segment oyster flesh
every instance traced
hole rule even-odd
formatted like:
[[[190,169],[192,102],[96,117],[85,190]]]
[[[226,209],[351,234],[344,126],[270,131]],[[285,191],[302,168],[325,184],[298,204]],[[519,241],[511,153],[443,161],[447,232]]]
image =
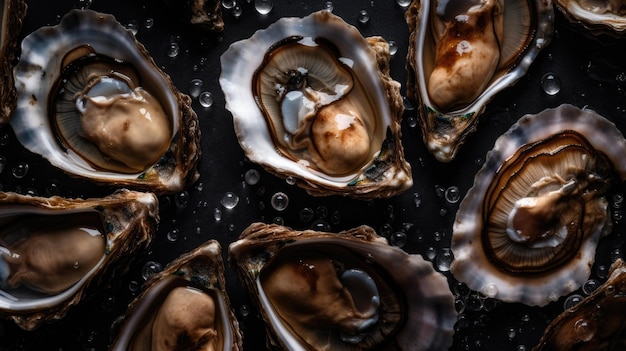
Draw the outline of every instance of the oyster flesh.
[[[337,194],[362,198],[387,197],[408,189],[412,184],[410,165],[405,160],[400,138],[400,121],[404,107],[399,91],[400,85],[389,76],[389,45],[380,37],[364,39],[356,29],[328,11],[320,11],[303,18],[282,18],[264,30],[257,31],[251,38],[234,43],[221,57],[222,69],[220,84],[225,95],[227,108],[231,111],[239,143],[250,160],[260,164],[268,171],[280,177],[292,177],[312,195],[324,195]]]
[[[230,307],[229,299],[225,290],[224,267],[221,256],[221,246],[217,241],[211,240],[173,261],[164,270],[154,275],[145,283],[143,292],[131,303],[122,324],[114,326],[118,329],[116,340],[109,349],[117,351],[182,350],[241,351],[242,341],[237,321]]]
[[[229,261],[235,269],[256,302],[267,325],[269,343],[284,350],[363,350],[367,349],[438,350],[448,349],[452,342],[453,327],[457,316],[454,306],[454,299],[444,276],[434,270],[431,264],[418,255],[410,255],[398,248],[390,246],[369,227],[363,226],[337,234],[313,231],[295,231],[283,226],[254,223],[247,228],[229,248]]]
[[[557,108],[545,110],[536,115],[527,115],[496,141],[494,149],[488,153],[486,162],[474,179],[474,184],[461,203],[453,226],[452,249],[455,258],[450,269],[453,275],[472,289],[501,300],[542,306],[580,287],[589,277],[598,241],[611,231],[612,225],[605,194],[613,184],[626,179],[626,163],[622,162],[626,151],[626,141],[614,124],[591,110],[583,110],[571,105],[562,105]]]
[[[3,0],[1,7],[0,18],[0,74],[3,78],[3,82],[0,85],[0,127],[6,124],[12,111],[15,106],[16,100],[16,95],[13,82],[13,64],[15,57],[15,51],[23,20],[26,14],[27,7],[23,0]]]
[[[27,196],[11,193],[0,193],[0,315],[11,318],[23,329],[31,330],[46,322],[64,317],[69,308],[80,301],[88,287],[125,264],[136,253],[146,248],[152,241],[158,220],[158,202],[154,194],[137,192],[122,189],[107,197],[90,199],[67,199],[59,197],[46,198]]]
[[[623,317],[623,312],[626,307],[626,266],[621,258],[611,265],[609,279],[591,294],[576,305],[566,310],[553,321],[547,328],[539,343],[531,350],[536,351],[546,350],[559,351],[579,350],[578,351],[622,350],[626,349],[626,321]]]
[[[603,34],[607,34],[618,37],[624,37],[626,34],[626,1],[622,0],[555,0],[556,6],[565,16],[570,21],[586,28],[594,35]]]
[[[10,122],[19,141],[29,150],[39,154],[70,175],[87,178],[98,182],[127,186],[159,193],[173,193],[181,190],[199,178],[195,168],[200,155],[198,119],[190,104],[190,98],[177,90],[168,76],[158,68],[143,46],[135,38],[131,31],[126,29],[111,16],[88,10],[73,10],[65,15],[58,26],[41,28],[27,36],[22,43],[22,53],[20,61],[14,70],[18,101]]]
[[[471,1],[413,0],[405,15],[411,33],[407,58],[408,81],[406,96],[418,104],[418,114],[424,142],[429,150],[439,161],[448,162],[452,160],[468,135],[475,130],[479,117],[484,111],[487,104],[497,93],[514,84],[524,75],[540,50],[550,42],[553,30],[553,8],[551,0],[475,0]]]

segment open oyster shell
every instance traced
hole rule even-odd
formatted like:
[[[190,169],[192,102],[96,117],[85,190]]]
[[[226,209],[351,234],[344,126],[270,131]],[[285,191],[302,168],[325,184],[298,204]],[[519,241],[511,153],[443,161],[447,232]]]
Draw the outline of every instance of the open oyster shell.
[[[623,312],[626,307],[626,264],[619,258],[611,267],[608,280],[585,299],[573,307],[566,310],[549,325],[537,346],[531,350],[536,351],[547,350],[556,351],[564,351],[575,350],[579,351],[622,350],[626,349],[626,321],[623,316]]]
[[[471,288],[489,296],[509,302],[520,302],[530,305],[544,305],[580,287],[589,277],[598,241],[611,230],[612,224],[604,193],[617,181],[626,180],[626,163],[622,162],[626,151],[626,141],[614,124],[592,111],[580,109],[571,105],[562,105],[558,108],[545,110],[536,115],[525,115],[506,133],[497,139],[494,149],[488,153],[485,164],[475,177],[474,184],[461,203],[453,226],[452,249],[455,258],[451,267],[452,274]]]
[[[313,231],[295,231],[283,226],[254,223],[242,233],[239,240],[229,246],[229,261],[235,269],[256,302],[267,325],[269,343],[284,350],[363,350],[367,349],[438,350],[447,349],[452,343],[453,326],[457,316],[454,306],[454,300],[444,276],[434,270],[431,264],[418,255],[410,255],[398,248],[390,246],[369,227],[363,226],[337,234]]]
[[[400,138],[400,121],[404,107],[399,91],[400,85],[389,76],[389,45],[380,37],[364,39],[356,29],[328,11],[320,11],[303,18],[282,18],[264,30],[257,31],[251,38],[234,43],[221,57],[222,67],[220,83],[226,99],[226,108],[231,111],[239,143],[249,159],[260,164],[268,171],[280,177],[294,177],[311,195],[326,195],[337,194],[361,198],[388,197],[407,189],[412,185],[411,167],[405,160]]]
[[[130,191],[124,189],[104,198],[85,199],[66,199],[57,196],[49,198],[26,196],[13,193],[0,193],[0,315],[11,318],[23,329],[31,330],[46,322],[64,317],[70,307],[78,303],[92,286],[114,271],[126,269],[126,262],[149,245],[152,241],[158,220],[158,200],[153,194]]]
[[[587,29],[591,33],[595,35],[602,34],[607,34],[618,37],[624,37],[626,34],[626,3],[622,0],[555,0],[556,6],[566,17],[570,21]]]
[[[553,31],[553,6],[551,0],[481,0],[471,1],[413,0],[405,15],[411,33],[407,58],[408,81],[406,96],[418,104],[418,114],[424,142],[429,150],[439,161],[448,162],[452,160],[468,135],[475,130],[480,116],[491,99],[502,90],[516,83],[526,72],[542,48],[550,42]]]
[[[23,0],[3,0],[1,5],[0,20],[0,76],[4,78],[0,86],[0,127],[6,124],[12,111],[15,106],[16,100],[16,95],[13,82],[12,66],[15,58],[15,50],[22,25],[22,21],[26,13],[27,7]]]
[[[120,351],[161,350],[166,345],[173,350],[196,350],[233,351],[242,349],[242,340],[237,321],[230,307],[230,302],[225,290],[224,267],[221,255],[221,246],[216,240],[210,240],[204,244],[172,261],[164,270],[154,275],[145,283],[143,291],[130,305],[118,332],[117,337],[110,350]]]
[[[18,101],[10,122],[19,141],[28,149],[43,156],[52,164],[73,176],[87,178],[97,182],[131,187],[161,193],[173,193],[181,190],[198,178],[196,167],[200,155],[198,118],[190,106],[192,99],[178,91],[169,77],[159,69],[142,44],[112,16],[88,10],[71,10],[57,26],[40,28],[23,39],[21,60],[14,70]]]

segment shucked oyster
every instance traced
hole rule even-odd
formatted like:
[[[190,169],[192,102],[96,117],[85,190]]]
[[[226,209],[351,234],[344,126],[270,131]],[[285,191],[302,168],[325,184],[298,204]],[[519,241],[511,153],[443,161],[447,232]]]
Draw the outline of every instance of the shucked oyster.
[[[536,115],[527,115],[496,141],[494,149],[488,154],[484,166],[476,175],[473,186],[466,195],[459,208],[453,228],[452,249],[455,258],[451,268],[453,275],[471,288],[492,297],[511,302],[520,302],[531,305],[544,305],[580,287],[589,277],[598,241],[611,230],[612,224],[604,194],[616,180],[626,180],[626,163],[622,160],[626,154],[626,141],[614,124],[590,110],[582,110],[570,105],[563,105],[557,108],[546,110]]]
[[[73,10],[67,14],[58,26],[42,28],[27,36],[22,43],[22,56],[14,71],[19,101],[10,122],[19,140],[26,148],[45,157],[53,164],[73,176],[85,177],[100,182],[146,189],[159,193],[170,193],[179,191],[197,179],[196,164],[200,155],[198,120],[190,105],[190,98],[177,91],[169,77],[158,68],[145,49],[134,36],[111,16],[87,10]]]
[[[405,16],[411,33],[407,58],[408,81],[407,86],[407,96],[418,104],[418,113],[424,141],[430,152],[440,161],[447,162],[453,159],[467,135],[473,132],[488,102],[500,91],[512,85],[523,76],[541,49],[550,42],[553,30],[553,8],[551,0],[476,0],[470,1],[414,0],[406,12]]]
[[[22,21],[26,13],[27,7],[23,0],[3,0],[0,9],[0,76],[4,78],[0,86],[0,127],[7,123],[10,115],[15,105],[16,97],[13,81],[12,66],[15,56],[15,51],[19,34],[22,26]]]
[[[593,34],[609,34],[619,37],[623,37],[626,33],[626,1],[622,0],[555,0],[556,6],[569,20],[586,28]]]
[[[295,231],[282,226],[256,223],[248,227],[229,248],[229,260],[255,300],[267,325],[270,344],[285,350],[363,350],[377,349],[412,350],[445,350],[452,344],[452,328],[456,320],[453,297],[444,276],[434,271],[431,264],[418,255],[410,255],[398,248],[390,246],[369,227],[363,226],[337,234],[312,231]]]
[[[221,256],[221,247],[217,241],[212,240],[171,262],[163,271],[153,276],[145,283],[144,290],[131,304],[118,332],[117,338],[109,350],[123,351],[178,350],[235,351],[241,349],[242,343],[237,321],[231,310],[229,300],[225,290],[224,267]]]
[[[27,196],[11,193],[0,193],[0,315],[10,317],[23,329],[33,329],[45,322],[63,317],[71,306],[79,302],[92,283],[100,280],[112,270],[119,270],[133,255],[151,244],[158,219],[158,206],[156,197],[152,194],[121,190],[110,196],[98,199],[66,199],[59,197],[44,198]]]
[[[390,78],[388,65],[390,56],[387,43],[380,37],[364,39],[356,29],[328,11],[320,11],[303,18],[282,18],[264,30],[257,31],[251,38],[233,44],[221,57],[222,69],[220,83],[226,98],[226,106],[232,113],[237,137],[246,155],[251,161],[259,163],[268,171],[282,177],[292,176],[313,195],[337,194],[365,198],[391,196],[410,187],[412,183],[410,165],[405,161],[400,138],[400,119],[404,108],[397,83]]]

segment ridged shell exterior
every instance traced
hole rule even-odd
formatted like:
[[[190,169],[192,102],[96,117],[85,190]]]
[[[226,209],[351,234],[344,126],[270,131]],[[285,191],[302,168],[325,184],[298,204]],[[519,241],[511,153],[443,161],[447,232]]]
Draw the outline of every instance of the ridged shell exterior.
[[[242,338],[238,323],[231,309],[229,299],[225,289],[224,266],[222,259],[222,251],[219,242],[213,240],[209,240],[192,251],[182,255],[167,265],[164,270],[152,276],[144,285],[142,293],[130,304],[126,314],[120,324],[113,327],[117,329],[117,336],[115,341],[111,346],[110,350],[123,351],[127,350],[134,334],[135,329],[142,325],[141,319],[147,317],[143,314],[153,313],[157,309],[164,296],[158,297],[163,289],[167,290],[171,286],[167,279],[181,279],[187,281],[188,286],[215,291],[219,301],[220,322],[226,327],[218,332],[224,333],[224,348],[218,351],[236,351],[242,349]],[[175,285],[181,286],[179,282]]]
[[[626,141],[620,131],[607,119],[590,110],[582,110],[574,106],[565,104],[553,109],[547,109],[536,115],[525,115],[506,133],[497,139],[494,148],[487,155],[485,163],[474,179],[474,184],[460,204],[453,227],[452,250],[455,257],[450,270],[456,278],[465,283],[472,289],[494,298],[509,302],[520,302],[525,304],[542,306],[563,296],[578,288],[588,279],[595,256],[596,246],[601,237],[608,234],[612,226],[609,214],[606,212],[607,223],[598,223],[592,233],[577,247],[578,253],[573,255],[571,259],[557,267],[537,275],[513,275],[501,269],[488,258],[482,243],[483,227],[484,229],[483,214],[486,193],[504,162],[513,156],[520,147],[538,142],[565,130],[572,130],[582,134],[596,150],[607,156],[621,181],[626,180],[626,163],[622,160],[626,152]],[[609,204],[602,198],[606,210]]]
[[[152,242],[158,221],[158,200],[153,194],[138,192],[122,189],[107,197],[87,199],[68,199],[55,196],[49,198],[26,196],[13,193],[0,193],[0,216],[24,213],[36,213],[48,215],[58,215],[85,212],[95,212],[101,218],[106,237],[106,250],[104,256],[94,268],[78,282],[68,289],[58,294],[26,301],[15,301],[3,295],[0,296],[0,315],[12,319],[23,329],[32,330],[44,323],[63,318],[72,306],[79,303],[86,294],[103,280],[107,280],[114,274],[122,273],[127,269],[127,265],[136,255],[146,249]]]
[[[336,247],[342,247],[362,257],[362,262],[384,270],[393,284],[398,288],[397,293],[405,300],[403,325],[392,335],[387,335],[388,347],[400,350],[443,350],[451,347],[453,330],[457,315],[454,306],[454,298],[450,291],[445,277],[434,270],[431,264],[418,255],[410,255],[398,248],[389,246],[384,238],[378,236],[372,228],[363,226],[339,233],[328,233],[309,230],[298,231],[282,226],[272,224],[254,223],[242,233],[239,240],[229,246],[229,262],[235,269],[259,308],[267,327],[269,343],[284,350],[305,350],[302,345],[291,343],[293,337],[282,335],[280,331],[282,327],[271,309],[264,303],[259,290],[259,276],[263,270],[280,251],[292,247],[326,244]]]
[[[52,27],[43,27],[27,36],[22,43],[22,54],[19,63],[14,70],[18,101],[10,122],[18,139],[27,149],[44,157],[52,164],[74,177],[83,177],[96,182],[151,191],[159,194],[179,192],[199,178],[196,165],[200,157],[200,133],[197,116],[191,107],[191,99],[177,90],[169,76],[160,70],[143,45],[137,41],[131,31],[125,28],[111,15],[98,13],[90,10],[73,10],[64,16],[59,25]],[[160,101],[166,111],[172,111],[173,137],[169,148],[157,163],[140,174],[126,174],[97,170],[78,156],[69,152],[58,142],[48,114],[48,105],[51,98],[50,91],[59,77],[63,58],[67,52],[86,44],[99,54],[104,54],[132,65],[138,70],[142,79],[162,88],[161,92],[152,92]]]
[[[14,61],[18,38],[22,25],[22,21],[26,14],[27,7],[23,0],[4,0],[2,4],[0,23],[0,29],[2,32],[0,46],[0,76],[6,77],[0,85],[0,127],[6,124],[12,111],[15,106],[16,100],[16,95],[13,82],[12,66]]]
[[[234,43],[221,57],[222,67],[220,83],[226,99],[226,107],[233,115],[234,127],[242,149],[250,160],[261,165],[269,172],[283,178],[292,177],[312,195],[321,196],[334,194],[365,199],[379,197],[389,197],[407,189],[413,184],[410,165],[405,161],[400,136],[400,122],[404,108],[400,92],[400,84],[389,76],[389,61],[390,57],[388,44],[380,37],[364,39],[356,29],[328,11],[320,11],[303,18],[281,18],[266,29],[257,31],[251,38]],[[340,51],[340,55],[354,62],[354,70],[366,89],[377,99],[372,103],[379,108],[380,122],[387,134],[380,153],[361,174],[345,177],[329,177],[314,171],[284,156],[277,151],[265,118],[259,108],[251,90],[253,75],[263,61],[265,53],[278,42],[291,36],[320,37],[330,40]]]
[[[578,0],[554,0],[556,6],[565,16],[573,24],[581,26],[594,35],[607,34],[618,38],[622,38],[626,36],[626,15],[621,15],[614,13],[595,13],[581,6]]]

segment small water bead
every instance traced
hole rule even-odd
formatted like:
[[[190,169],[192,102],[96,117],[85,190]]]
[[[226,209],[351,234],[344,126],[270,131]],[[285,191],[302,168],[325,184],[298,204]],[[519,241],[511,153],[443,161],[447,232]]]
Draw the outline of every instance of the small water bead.
[[[206,92],[203,92],[199,95],[198,100],[201,106],[205,108],[208,108],[212,106],[214,102],[214,97],[212,93],[208,91],[204,91]]]
[[[439,214],[441,217],[445,217],[447,215],[448,211],[446,208],[442,208],[439,210]]]
[[[379,229],[378,233],[380,236],[389,237],[393,232],[393,227],[392,225],[388,223],[383,223]]]
[[[611,262],[614,262],[618,260],[616,259],[623,259],[623,254],[621,249],[619,248],[615,248],[617,249],[612,250],[610,254],[610,258]]]
[[[150,17],[144,20],[144,28],[147,29],[151,29],[154,25],[154,19]]]
[[[189,95],[193,98],[197,98],[200,94],[202,91],[203,80],[195,78],[191,80],[189,88]]]
[[[80,265],[78,261],[75,261],[73,265],[73,268],[76,269],[80,268]]]
[[[445,188],[443,186],[439,185],[435,185],[435,189],[434,189],[436,196],[440,198],[444,198],[445,192]]]
[[[484,295],[490,298],[494,298],[497,294],[498,293],[498,289],[496,285],[492,283],[490,283],[483,287],[481,291]]]
[[[139,25],[137,21],[135,20],[131,20],[126,24],[125,28],[129,30],[135,35],[137,35],[139,29]]]
[[[393,246],[401,248],[406,244],[407,240],[407,235],[403,232],[394,232],[390,237],[390,244]]]
[[[433,236],[434,240],[438,242],[442,240],[445,236],[444,232],[436,231],[433,233]]]
[[[590,295],[592,293],[601,285],[599,281],[592,279],[590,279],[585,282],[582,287],[582,290],[586,295]]]
[[[202,229],[199,225],[198,227],[196,227],[195,232],[196,236],[197,234],[198,236],[202,234]]]
[[[260,179],[260,173],[255,169],[250,169],[244,174],[244,178],[245,182],[249,185],[254,185],[258,183]]]
[[[458,313],[463,313],[465,309],[465,301],[462,299],[458,298],[456,299],[455,300],[455,309],[457,312]]]
[[[368,23],[369,19],[370,19],[369,14],[366,9],[360,11],[358,16],[358,20],[361,24],[365,24]]]
[[[334,7],[333,2],[331,1],[326,1],[324,6],[324,10],[331,12],[333,11]]]
[[[77,9],[86,9],[90,8],[92,4],[92,0],[76,0],[75,5],[74,7]]]
[[[527,349],[525,345],[521,344],[516,347],[516,351],[527,351]]]
[[[21,179],[25,177],[28,173],[29,169],[29,167],[28,163],[24,162],[19,162],[12,170],[12,175],[17,179]]]
[[[171,58],[174,58],[178,56],[180,48],[179,49],[179,44],[176,42],[173,41],[169,43],[167,50],[167,56]]]
[[[213,213],[214,219],[219,222],[222,218],[222,211],[218,208],[214,208]]]
[[[288,176],[285,180],[288,185],[295,185],[296,183],[296,178],[292,176]]]
[[[432,261],[436,256],[437,254],[437,250],[433,247],[428,247],[426,253],[426,257],[430,260]]]
[[[421,194],[418,193],[414,193],[413,196],[413,201],[416,208],[419,208],[422,202],[422,199]]]
[[[411,2],[411,0],[396,0],[396,3],[400,6],[404,8],[405,8],[409,6]]]
[[[599,278],[604,279],[607,277],[608,273],[609,270],[607,266],[603,265],[599,265],[596,270],[596,273]]]
[[[235,193],[231,192],[226,192],[223,196],[220,202],[226,209],[232,209],[237,206],[239,202],[239,198]]]
[[[313,220],[315,213],[312,208],[306,207],[304,208],[302,208],[299,212],[299,218],[303,223],[307,223]]]
[[[179,229],[175,228],[172,228],[167,234],[166,236],[168,240],[168,241],[173,242],[177,241],[179,237]]]
[[[474,293],[472,293],[467,297],[466,304],[466,309],[469,311],[475,311],[473,312],[480,311],[483,307],[483,300],[478,294]]]
[[[337,210],[335,210],[331,215],[331,216],[330,220],[333,225],[338,225],[341,221],[341,215],[339,211]]]
[[[274,0],[254,0],[254,5],[256,10],[259,14],[264,15],[268,14],[272,9],[274,5]]]
[[[239,18],[243,14],[243,10],[240,6],[236,5],[236,6],[232,8],[232,14],[235,18]]]
[[[595,334],[595,330],[594,325],[586,320],[581,318],[574,323],[574,331],[576,340],[582,342],[586,342],[592,339]]]
[[[135,280],[131,280],[128,285],[128,287],[129,291],[134,293],[138,291],[140,288],[140,283]]]
[[[222,6],[226,9],[230,9],[234,7],[237,3],[235,0],[222,0]]]
[[[183,191],[175,195],[175,206],[180,210],[181,210],[187,207],[189,202],[189,194],[187,191]]]
[[[271,206],[277,211],[283,211],[288,207],[289,201],[288,195],[282,192],[277,192],[271,196]]]
[[[392,56],[396,54],[398,50],[398,46],[396,42],[393,40],[389,40],[388,42],[390,55]]]
[[[618,210],[616,210],[612,212],[612,217],[614,221],[618,222],[622,220],[623,216],[623,215],[622,211]]]
[[[116,302],[116,297],[113,295],[107,295],[109,296],[105,296],[101,302],[101,307],[103,311],[107,312],[111,312]],[[88,345],[94,343],[97,333],[95,332],[91,332],[93,333],[89,333],[85,341]],[[87,348],[85,349],[89,349],[91,348]]]
[[[312,223],[310,227],[312,230],[328,232],[331,230],[331,227],[329,223],[322,219],[318,219]]]
[[[444,194],[445,200],[449,203],[454,204],[458,202],[460,200],[461,196],[459,188],[456,186],[451,186],[446,189]]]
[[[466,314],[460,314],[455,325],[455,330],[459,331],[460,330],[466,328],[470,326],[470,321]]]
[[[409,127],[414,128],[417,126],[418,122],[417,123],[417,118],[414,116],[409,116],[407,119],[407,123]]]
[[[246,306],[245,304],[241,306],[239,310],[239,314],[243,317],[245,317],[249,316],[250,313],[250,309],[247,304]]]
[[[8,145],[11,141],[11,138],[9,134],[3,134],[0,138],[0,146],[4,146]]]
[[[546,73],[541,79],[540,83],[543,90],[547,95],[555,95],[560,92],[561,88],[561,84],[560,80],[557,76],[552,73]]]
[[[471,291],[467,285],[465,283],[461,282],[456,282],[453,287],[454,293],[457,295],[461,297],[467,297],[471,292]]]
[[[509,327],[506,331],[506,335],[509,340],[513,340],[514,339],[516,335],[516,331],[515,327]]]
[[[620,208],[623,206],[624,196],[621,194],[614,194],[612,197],[612,206],[615,208]]]
[[[448,248],[444,248],[441,252],[436,258],[436,265],[438,270],[442,272],[446,272],[450,270],[450,266],[453,260],[453,256],[451,250]]]
[[[329,214],[328,208],[324,206],[318,206],[315,213],[317,218],[321,218],[320,219],[328,217],[328,212]]]
[[[275,217],[273,221],[274,224],[280,225],[284,225],[284,219],[281,217]]]
[[[584,299],[584,297],[578,294],[573,294],[569,296],[568,296],[564,302],[564,303],[563,307],[565,311],[575,306],[579,303]]]
[[[521,316],[520,320],[523,322],[530,322],[531,318],[529,314],[525,314]]]
[[[159,263],[154,261],[147,261],[142,268],[141,273],[142,277],[144,280],[148,280],[151,276],[161,271],[163,266]]]
[[[228,225],[228,230],[231,232],[233,232],[235,229],[236,228],[234,223],[232,223]]]

